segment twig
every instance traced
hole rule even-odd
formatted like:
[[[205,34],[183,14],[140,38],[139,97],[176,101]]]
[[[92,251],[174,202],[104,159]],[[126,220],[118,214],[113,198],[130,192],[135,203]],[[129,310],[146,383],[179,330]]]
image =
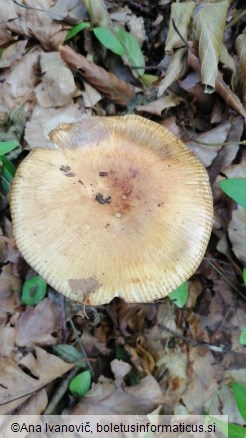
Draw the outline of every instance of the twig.
[[[88,367],[92,375],[93,376],[94,376],[94,372],[91,365],[89,360],[85,351],[82,343],[77,330],[73,322],[72,318],[69,318],[69,321],[71,325],[73,331],[76,337],[77,342],[80,349],[86,361]]]
[[[220,269],[216,267],[214,263],[209,260],[207,260],[208,264],[213,267],[213,268],[227,283],[233,290],[245,300],[246,298],[242,292],[229,280],[227,278]]]
[[[79,369],[73,368],[68,374],[62,382],[54,394],[45,411],[44,410],[44,414],[49,415],[51,415],[55,413],[55,411],[56,407],[65,394],[68,388],[70,380],[77,374],[78,370]]]
[[[221,353],[227,353],[231,354],[235,356],[241,356],[246,357],[246,353],[242,353],[231,350],[228,348],[224,346],[220,347],[215,345],[212,345],[202,341],[198,341],[191,338],[189,338],[175,331],[160,323],[157,326],[169,333],[178,338],[182,340],[186,343],[195,347],[195,346],[199,346],[207,349],[210,350]]]

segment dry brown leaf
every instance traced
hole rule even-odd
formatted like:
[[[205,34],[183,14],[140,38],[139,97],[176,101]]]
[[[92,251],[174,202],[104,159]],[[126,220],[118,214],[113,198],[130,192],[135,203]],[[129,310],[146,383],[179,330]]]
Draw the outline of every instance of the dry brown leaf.
[[[165,76],[161,81],[158,87],[159,88],[158,93],[158,97],[159,97],[165,92],[167,88],[179,79],[183,77],[183,75],[187,72],[188,68],[187,59],[187,48],[179,48],[170,59],[170,61],[167,69],[165,73]]]
[[[218,383],[223,375],[223,366],[215,363],[214,358],[210,351],[206,351],[202,355],[199,348],[192,348],[189,355],[190,365],[190,381],[185,392],[182,396],[182,400],[186,407],[189,414],[201,414],[206,402],[211,399],[213,395],[218,390]]]
[[[174,351],[167,349],[166,354],[164,354],[158,362],[157,365],[158,368],[163,367],[161,368],[166,370],[162,377],[159,381],[160,385],[163,389],[164,397],[164,402],[168,405],[173,407],[180,399],[182,395],[186,389],[188,384],[188,374],[187,370],[188,364],[188,356],[187,351],[183,351],[181,347],[177,346]]]
[[[240,65],[240,76],[243,94],[243,104],[246,111],[246,32],[245,30],[242,34],[237,37],[236,42],[236,48],[239,59]]]
[[[238,205],[237,209],[232,211],[232,218],[228,226],[228,232],[229,238],[232,244],[232,248],[237,258],[241,261],[244,266],[246,266],[246,209]]]
[[[76,92],[76,87],[72,73],[60,56],[58,52],[52,52],[48,53],[42,53],[40,57],[40,63],[42,74],[42,82],[39,87],[36,88],[36,92],[37,100],[41,107],[47,108],[52,107],[60,107],[69,104]]]
[[[136,109],[138,112],[142,112],[142,111],[161,116],[163,110],[180,105],[184,100],[181,96],[173,95],[168,95],[170,96],[165,96],[158,99],[154,101],[144,105],[137,106]]]
[[[53,20],[52,14],[49,13],[50,8],[53,4],[52,0],[25,0],[25,4],[28,8],[21,7],[15,4],[15,10],[19,17],[15,27],[19,27],[20,32],[16,32],[26,36],[33,37],[39,41],[44,50],[54,50],[58,48],[58,45],[63,43],[66,37],[67,31],[63,29],[61,24]]]
[[[219,71],[215,84],[215,89],[218,94],[223,98],[226,104],[227,104],[245,118],[246,118],[246,111],[238,97],[236,95],[228,86],[223,80],[221,73]],[[194,54],[191,50],[188,50],[188,64],[195,70],[199,72],[201,71],[201,65],[199,60]]]
[[[2,271],[0,277],[0,320],[5,320],[8,313],[13,313],[20,304],[19,299],[19,295],[21,284],[19,276],[17,275],[15,265],[9,263],[8,265],[2,266]]]
[[[84,85],[85,89],[82,93],[84,105],[87,108],[92,108],[100,101],[102,97],[100,93],[93,87],[88,83],[85,81],[84,80]]]
[[[177,27],[179,31],[186,41],[188,39],[188,35],[190,23],[195,6],[195,1],[188,1],[184,3],[173,2],[171,6],[171,14],[169,22],[169,28],[167,37],[166,42],[165,51],[168,53],[172,53],[174,49],[182,47],[184,43],[176,31],[173,26],[172,20],[174,20]]]
[[[245,424],[236,405],[235,399],[231,389],[228,385],[222,384],[218,391],[214,393],[213,397],[206,402],[205,409],[210,412],[213,412],[213,415],[229,415],[230,423],[236,423],[237,425],[241,424],[242,426]],[[236,377],[237,382],[239,376],[239,383],[241,383],[239,375],[246,375],[246,369],[241,370],[231,370],[225,372],[225,376],[230,377],[233,375],[233,381]],[[231,384],[231,378],[230,380]]]
[[[0,23],[3,23],[13,19],[17,18],[16,11],[15,13],[14,3],[10,0],[5,0],[5,1],[0,3]]]
[[[108,347],[107,349],[106,343],[96,337],[92,335],[88,332],[84,331],[81,337],[81,340],[88,357],[98,357],[99,354],[104,355],[108,355],[111,351]]]
[[[52,144],[48,135],[50,131],[56,127],[61,123],[74,123],[80,120],[85,117],[85,116],[79,108],[78,104],[71,102],[69,105],[61,107],[55,108],[43,108],[38,105],[36,105],[31,118],[29,122],[27,122],[25,132],[25,139],[31,149],[39,147],[46,148],[54,148],[54,145]]]
[[[10,45],[6,48],[3,51],[1,55],[0,64],[0,68],[4,68],[9,67],[17,60],[21,58],[24,52],[27,42],[27,40],[22,40],[14,43]]]
[[[34,345],[52,345],[58,342],[58,338],[51,335],[58,331],[59,325],[59,312],[55,303],[51,301],[47,298],[45,298],[34,307],[27,307],[25,311],[21,315],[17,322],[16,327],[16,344],[19,346],[31,347]]]
[[[20,411],[17,413],[20,415],[24,415],[26,416],[31,414],[29,413],[33,413],[36,415],[42,414],[45,410],[48,404],[48,398],[47,393],[45,389],[40,389],[25,402],[23,404],[21,407]]]
[[[57,0],[55,4],[50,8],[49,13],[55,20],[63,20],[72,24],[76,24],[77,22],[82,21],[88,17],[86,10],[81,3],[81,0]]]
[[[216,3],[202,3],[194,19],[194,26],[197,40],[199,41],[199,57],[201,61],[201,74],[202,82],[205,86],[205,92],[213,92],[215,88],[215,84],[218,73],[218,62],[221,50],[224,30],[225,30],[227,10],[229,6],[229,0],[223,0]]]
[[[110,364],[112,372],[113,372],[115,379],[121,382],[131,369],[132,368],[130,364],[127,363],[122,361],[123,360],[114,359]]]
[[[75,407],[71,413],[73,415],[128,415],[134,413],[135,415],[142,414],[147,414],[153,411],[163,400],[162,394],[159,385],[153,376],[147,376],[136,386],[122,388],[121,386],[116,387],[110,380],[99,376],[99,383],[95,384],[82,400]]]
[[[17,107],[17,105],[23,104],[25,101],[30,99],[33,91],[36,84],[39,80],[34,72],[38,65],[38,61],[40,53],[39,49],[34,47],[16,63],[13,65],[10,73],[4,84],[0,85],[0,89],[2,89],[3,102],[9,110]]]
[[[207,114],[211,113],[211,111],[214,105],[215,96],[204,93],[203,85],[201,83],[201,77],[199,72],[195,71],[191,71],[191,72],[187,74],[184,80],[179,81],[180,87],[188,92],[190,96],[196,103],[198,113],[201,108],[202,112]]]
[[[13,410],[24,402],[36,392],[57,378],[61,376],[72,368],[73,364],[66,363],[56,356],[52,355],[37,347],[35,348],[37,359],[35,359],[36,369],[36,374],[38,378],[34,378],[25,373],[13,360],[7,359],[0,360],[0,414],[3,415]],[[29,414],[35,414],[36,412],[29,412]]]
[[[11,358],[13,355],[15,348],[15,328],[10,325],[9,322],[6,326],[3,322],[0,326],[0,357],[6,357]]]
[[[79,54],[74,51],[68,46],[60,46],[60,52],[62,59],[66,62],[73,68],[75,68],[81,71],[83,77],[89,82],[94,85],[96,89],[105,94],[108,99],[120,105],[126,106],[135,93],[135,90],[133,86],[118,78],[113,74],[108,72],[104,69],[98,66],[92,62],[87,60],[83,55]]]
[[[186,144],[200,160],[204,165],[206,167],[210,166],[212,162],[216,157],[218,152],[221,148],[227,137],[231,124],[230,122],[224,122],[217,126],[217,127],[196,136],[195,137],[196,142],[192,141],[192,139]],[[210,146],[203,145],[203,142],[213,144],[221,144],[218,146],[214,145],[214,146],[210,145]]]

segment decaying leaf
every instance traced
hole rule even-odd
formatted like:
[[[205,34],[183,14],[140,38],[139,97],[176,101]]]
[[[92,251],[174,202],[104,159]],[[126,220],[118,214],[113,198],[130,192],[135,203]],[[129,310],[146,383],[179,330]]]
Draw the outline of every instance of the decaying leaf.
[[[177,2],[173,2],[171,6],[171,15],[169,23],[169,28],[167,37],[166,42],[165,51],[168,53],[172,53],[174,49],[182,47],[184,43],[179,36],[173,26],[172,20],[174,20],[177,27],[182,36],[183,36],[186,41],[188,38],[189,27],[191,19],[195,6],[195,1],[188,1],[184,3]]]
[[[178,79],[182,78],[185,73],[186,73],[188,69],[187,58],[187,48],[181,48],[176,51],[170,60],[168,67],[165,73],[165,76],[161,81],[159,85],[158,96],[159,98],[165,92],[167,88],[177,81]]]
[[[37,100],[40,105],[45,108],[52,107],[58,107],[63,106],[71,102],[71,100],[74,95],[76,91],[76,88],[72,72],[70,70],[57,52],[50,52],[48,53],[42,53],[40,57],[40,63],[42,74],[42,82],[38,88],[36,88],[36,92]]]
[[[59,328],[59,312],[57,307],[55,303],[51,301],[47,298],[45,298],[34,307],[27,307],[25,311],[21,314],[17,322],[16,327],[16,345],[21,346],[30,347],[34,345],[52,345],[57,343],[57,337],[54,337],[53,334],[58,332]]]
[[[13,410],[29,398],[36,392],[55,379],[61,376],[72,368],[73,364],[66,363],[59,358],[46,352],[37,346],[35,350],[36,351],[37,359],[33,359],[35,367],[32,369],[32,373],[38,377],[34,378],[25,373],[13,360],[7,359],[0,360],[0,405],[1,403],[0,412],[1,416]],[[28,413],[31,414],[30,410]]]
[[[134,87],[130,84],[118,78],[113,74],[98,66],[92,62],[87,60],[83,55],[77,53],[67,46],[60,46],[60,53],[63,60],[68,63],[71,67],[76,68],[80,71],[85,79],[93,85],[101,92],[105,94],[108,99],[120,105],[126,106],[135,93]]]
[[[163,110],[180,105],[184,100],[181,96],[173,95],[168,95],[170,96],[165,96],[147,104],[138,106],[136,108],[137,111],[142,112],[142,111],[146,112],[160,116]]]
[[[246,110],[246,32],[245,30],[242,34],[237,37],[236,42],[236,49],[238,54],[240,65],[240,77],[242,86],[243,96],[243,102],[245,110]]]
[[[221,148],[227,137],[231,124],[230,122],[224,122],[217,126],[217,127],[196,136],[195,138],[195,142],[191,140],[186,144],[200,160],[204,165],[206,167],[210,166],[212,162],[216,157],[218,152]],[[207,143],[211,145],[207,146],[202,143]]]
[[[215,84],[218,73],[218,62],[221,50],[224,30],[225,28],[227,11],[229,4],[229,0],[224,0],[214,3],[202,3],[194,19],[194,25],[196,33],[196,37],[199,42],[199,55],[201,62],[201,74],[202,82],[205,86],[205,92],[209,93],[215,91]]]
[[[75,407],[71,413],[73,415],[121,415],[138,414],[147,414],[151,412],[161,403],[163,399],[160,387],[159,385],[153,376],[148,376],[141,380],[140,384],[129,387],[117,387],[108,379],[101,376],[98,383],[94,385],[82,400]]]

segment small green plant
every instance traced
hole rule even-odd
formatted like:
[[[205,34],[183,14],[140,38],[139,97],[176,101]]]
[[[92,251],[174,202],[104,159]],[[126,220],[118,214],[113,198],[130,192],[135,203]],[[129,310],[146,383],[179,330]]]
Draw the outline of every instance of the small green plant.
[[[137,76],[143,76],[145,64],[143,55],[141,49],[135,36],[121,28],[116,26],[113,30],[103,27],[92,27],[91,23],[87,22],[80,22],[73,27],[68,33],[66,37],[66,41],[68,41],[84,29],[89,28],[93,32],[95,36],[104,47],[110,50],[114,53],[120,56],[124,62],[132,68],[137,69],[133,71],[136,72]]]
[[[4,142],[0,142],[0,161],[1,169],[0,178],[1,192],[1,196],[4,197],[9,193],[10,189],[10,184],[13,179],[15,175],[15,168],[11,161],[5,156],[5,155],[9,153],[14,149],[19,146],[19,142],[17,141],[8,141]]]
[[[220,188],[230,197],[236,202],[243,207],[246,208],[246,178],[230,178],[224,180],[220,182]]]
[[[73,378],[71,380],[69,384],[69,390],[72,395],[75,395],[81,397],[85,396],[89,390],[91,385],[91,374],[89,370],[86,370],[79,374]]]
[[[47,284],[43,278],[41,276],[37,275],[25,281],[23,285],[21,299],[22,302],[27,305],[32,306],[38,303],[43,299],[46,294],[47,288]]]
[[[168,295],[171,300],[174,301],[176,305],[180,308],[184,307],[185,303],[186,304],[188,296],[188,283],[186,282],[173,291]]]
[[[242,385],[238,383],[233,383],[232,386],[232,390],[236,404],[241,415],[244,420],[246,420],[246,386]]]

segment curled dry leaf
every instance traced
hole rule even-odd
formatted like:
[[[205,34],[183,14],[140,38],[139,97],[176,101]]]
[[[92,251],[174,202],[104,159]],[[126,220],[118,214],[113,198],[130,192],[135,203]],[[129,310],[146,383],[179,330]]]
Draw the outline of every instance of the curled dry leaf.
[[[159,98],[166,90],[166,89],[179,79],[186,73],[188,69],[187,58],[187,48],[179,48],[174,54],[170,60],[168,67],[165,73],[165,76],[161,81],[159,85],[158,96]]]
[[[173,95],[168,95],[170,96],[165,96],[158,99],[154,101],[144,105],[137,106],[136,109],[138,112],[142,112],[142,111],[161,116],[162,111],[166,109],[180,105],[184,100],[181,96]]]
[[[169,52],[173,53],[173,49],[179,48],[183,46],[184,44],[180,37],[177,33],[173,26],[172,20],[174,20],[177,27],[182,36],[183,36],[186,41],[188,38],[189,27],[191,19],[195,6],[195,1],[188,1],[184,3],[173,2],[171,6],[171,15],[169,23],[169,28],[167,37],[166,42],[165,50],[168,54]]]
[[[38,347],[35,348],[37,359],[34,359],[36,369],[31,372],[38,377],[34,378],[25,373],[13,360],[7,359],[3,359],[0,363],[0,414],[3,415],[13,410],[23,403],[37,391],[45,386],[71,369],[75,365],[66,363],[56,356],[48,353]],[[36,412],[29,412],[29,414],[36,414]]]
[[[236,49],[238,54],[240,65],[240,77],[242,86],[243,98],[243,104],[246,111],[246,32],[245,30],[242,34],[237,37],[236,42]]]
[[[233,109],[243,116],[245,119],[246,117],[246,111],[243,106],[241,102],[237,96],[223,80],[221,73],[219,72],[217,76],[217,78],[215,82],[215,89],[218,94],[223,98],[227,105],[228,105]],[[199,60],[194,54],[191,50],[188,50],[188,64],[195,70],[199,72],[201,71],[201,65]]]
[[[69,104],[76,91],[76,87],[72,73],[60,56],[58,52],[51,52],[49,53],[42,53],[40,57],[40,63],[42,74],[42,82],[36,91],[37,100],[40,105],[45,108],[50,107],[59,107],[64,105]]]
[[[224,0],[216,3],[204,3],[200,5],[200,8],[195,17],[194,22],[194,26],[197,40],[199,41],[199,55],[201,62],[201,74],[202,82],[206,87],[204,92],[213,92],[215,88],[215,84],[218,73],[218,62],[221,50],[226,20],[227,11],[229,4],[228,0]]]
[[[234,91],[236,87],[237,86],[239,77],[238,76],[238,71],[237,67],[233,58],[229,53],[227,48],[223,43],[222,45],[219,59],[222,64],[231,71],[232,74],[231,79],[231,86]],[[245,42],[246,44],[246,39]]]
[[[63,60],[69,64],[72,68],[76,68],[81,71],[83,77],[89,82],[94,85],[96,89],[105,94],[108,99],[120,105],[126,106],[129,102],[129,100],[134,96],[135,90],[133,86],[118,78],[113,74],[108,72],[104,69],[98,66],[92,62],[87,60],[83,55],[79,54],[74,51],[68,46],[60,46],[60,54]]]
[[[70,23],[74,24],[84,20],[88,18],[88,15],[85,8],[81,3],[81,0],[57,0],[55,4],[51,7],[49,11],[49,15],[53,17],[54,19],[58,21],[63,20]]]

